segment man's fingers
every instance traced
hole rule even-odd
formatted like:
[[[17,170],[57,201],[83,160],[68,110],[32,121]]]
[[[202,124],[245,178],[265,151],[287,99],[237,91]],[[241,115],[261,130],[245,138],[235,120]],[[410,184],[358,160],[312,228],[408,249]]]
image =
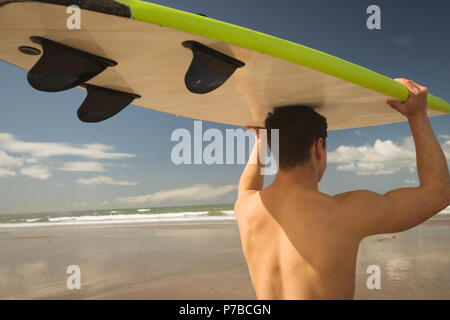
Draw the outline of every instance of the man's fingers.
[[[406,86],[412,94],[416,96],[420,93],[420,89],[410,80],[409,79],[406,83]]]
[[[411,80],[406,79],[402,78],[397,78],[396,81],[402,84],[407,87],[408,90],[415,96],[419,95],[422,90],[418,84]]]
[[[411,81],[407,79],[403,78],[397,78],[394,80],[402,84],[407,87],[411,86],[410,85],[410,83]]]
[[[396,81],[406,85],[405,83],[409,80],[408,79],[402,78],[395,78],[397,79],[393,79]]]
[[[246,127],[245,125],[245,128],[246,130],[250,130],[251,129],[256,131],[260,129],[264,129],[262,127],[252,126],[247,125]]]
[[[420,93],[421,91],[421,89],[419,85],[413,81],[410,80],[409,83],[410,86],[407,87],[411,89],[410,90],[414,89],[414,92],[416,95]]]
[[[260,127],[250,126],[245,126],[246,130],[251,131],[258,139],[259,135],[259,130],[261,129]]]
[[[411,80],[401,78],[394,79],[402,84],[407,88],[409,92],[409,96],[407,101],[401,102],[397,100],[388,100],[387,103],[390,107],[405,115],[412,114],[417,111],[421,107],[426,106],[426,104],[428,89],[422,86]]]
[[[415,85],[416,86],[417,86],[422,93],[428,93],[428,88],[424,86],[422,86],[413,81],[413,82]]]
[[[411,80],[410,80],[403,78],[397,78],[396,81],[404,85],[413,95],[417,95],[418,90],[417,89],[416,87],[412,85]]]

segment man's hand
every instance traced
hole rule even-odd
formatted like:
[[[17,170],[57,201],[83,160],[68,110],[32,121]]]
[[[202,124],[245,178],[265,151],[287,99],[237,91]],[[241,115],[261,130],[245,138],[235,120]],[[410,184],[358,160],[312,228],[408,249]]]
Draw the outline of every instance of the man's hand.
[[[261,127],[247,126],[245,126],[245,129],[251,131],[255,136],[256,140],[259,140],[259,135]]]
[[[404,102],[396,100],[391,100],[387,101],[387,104],[405,116],[409,118],[418,115],[426,115],[427,97],[428,89],[418,84],[413,81],[402,78],[394,79],[407,87],[410,93],[408,100]]]

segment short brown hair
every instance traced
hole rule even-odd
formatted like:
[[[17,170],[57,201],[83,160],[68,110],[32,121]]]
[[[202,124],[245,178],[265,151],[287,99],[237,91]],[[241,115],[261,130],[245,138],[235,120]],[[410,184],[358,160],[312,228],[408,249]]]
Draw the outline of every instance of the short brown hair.
[[[310,150],[314,142],[321,137],[324,139],[324,149],[326,144],[327,132],[327,122],[326,118],[308,106],[288,106],[275,108],[273,112],[269,113],[265,121],[265,126],[268,131],[268,143],[271,147],[270,129],[279,129],[279,161],[278,165],[280,169],[287,169],[292,168],[309,160],[310,156]]]

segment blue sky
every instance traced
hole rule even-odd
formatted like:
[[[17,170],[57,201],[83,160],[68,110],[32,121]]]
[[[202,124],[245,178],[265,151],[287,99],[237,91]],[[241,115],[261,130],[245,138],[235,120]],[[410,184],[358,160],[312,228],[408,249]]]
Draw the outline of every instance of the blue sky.
[[[233,203],[236,195],[236,187],[243,165],[174,165],[169,156],[175,143],[170,140],[172,131],[177,128],[193,129],[193,120],[131,106],[113,118],[98,124],[81,123],[76,116],[76,111],[86,92],[76,89],[50,94],[37,91],[28,85],[25,71],[0,61],[1,86],[0,133],[0,213],[53,211],[127,207],[141,207],[209,203]],[[187,11],[205,14],[210,17],[260,31],[317,49],[371,69],[387,76],[410,78],[429,87],[432,93],[449,101],[450,48],[448,18],[450,2],[436,1],[316,1],[239,1],[174,0],[152,2]],[[328,145],[330,162],[320,186],[321,190],[330,194],[363,188],[382,193],[394,188],[418,183],[409,126],[405,123],[329,132]],[[450,156],[450,115],[431,119],[435,132],[446,151]],[[373,3],[381,7],[381,30],[367,30],[365,9]],[[204,129],[215,127],[223,131],[231,126],[203,122]]]

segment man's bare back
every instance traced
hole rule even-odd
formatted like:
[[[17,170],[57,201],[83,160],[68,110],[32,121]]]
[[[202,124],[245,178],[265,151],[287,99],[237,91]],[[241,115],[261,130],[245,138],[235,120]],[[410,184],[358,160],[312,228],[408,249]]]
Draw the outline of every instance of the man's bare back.
[[[318,191],[318,184],[325,170],[326,162],[326,150],[322,148],[323,138],[317,139],[311,150],[312,159],[309,163],[286,170],[279,170],[273,183],[263,190],[259,164],[247,165],[240,182],[239,196],[235,206],[235,212],[239,227],[244,255],[247,261],[253,286],[259,299],[352,299],[354,294],[356,261],[359,244],[364,237],[374,234],[396,232],[408,229],[424,221],[450,204],[450,178],[446,161],[441,149],[435,138],[427,117],[418,112],[407,114],[416,144],[418,170],[421,186],[416,188],[402,188],[391,191],[383,195],[364,190],[353,191],[330,196]],[[418,86],[420,90],[413,92],[406,110],[396,102],[391,102],[392,107],[403,113],[410,112],[426,94],[426,88]],[[411,89],[412,84],[401,79],[403,83]],[[255,147],[254,154],[259,150]]]
[[[238,215],[242,244],[254,287],[259,299],[330,299],[334,298],[349,299],[353,298],[356,258],[360,237],[348,230],[342,215],[342,207],[337,199],[319,192],[304,192],[295,189],[285,190],[272,185],[262,191],[254,193],[247,201],[248,208],[239,208],[238,212],[245,211],[250,214]],[[283,199],[281,206],[279,199]]]

